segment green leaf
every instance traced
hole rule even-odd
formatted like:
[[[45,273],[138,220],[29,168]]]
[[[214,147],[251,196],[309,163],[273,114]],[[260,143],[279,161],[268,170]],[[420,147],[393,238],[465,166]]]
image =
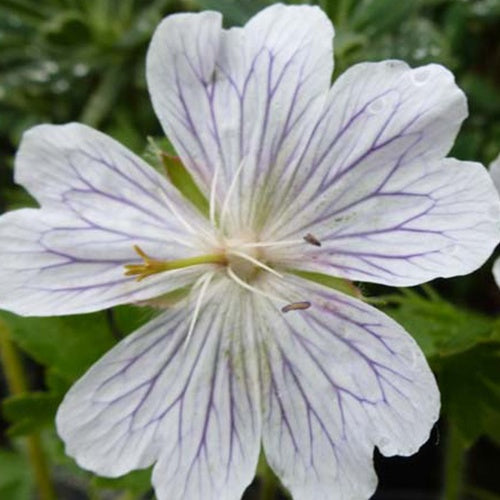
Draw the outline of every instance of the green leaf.
[[[161,158],[168,177],[172,183],[186,198],[190,200],[203,215],[208,216],[209,210],[209,203],[195,182],[191,175],[182,163],[179,158],[163,153]]]
[[[102,312],[93,314],[48,318],[26,318],[0,311],[0,318],[9,326],[12,340],[22,349],[40,363],[55,370],[64,377],[71,381],[78,378],[86,371],[88,367],[113,346],[116,341],[111,332],[106,314]]]
[[[116,334],[122,337],[132,333],[154,317],[155,313],[152,309],[145,307],[140,307],[128,305],[123,305],[113,308],[111,313],[112,315],[114,326]]]
[[[42,392],[33,392],[26,394],[11,396],[3,400],[2,405],[3,415],[11,424],[8,430],[9,435],[14,436],[26,435],[38,431],[47,425],[52,423],[58,406],[61,400],[61,396]]]
[[[91,95],[86,104],[81,114],[79,121],[93,127],[98,127],[105,118],[110,114],[113,107],[124,83],[126,78],[126,72],[122,66],[116,62],[104,72],[96,89]]]
[[[409,18],[415,12],[418,2],[415,0],[407,0],[399,2],[392,0],[378,0],[376,1],[366,0],[359,2],[350,22],[356,30],[363,31],[373,34],[387,31],[396,27]]]
[[[45,382],[49,390],[53,394],[64,394],[68,391],[71,386],[71,381],[64,377],[54,369],[48,368],[45,374]]]
[[[289,270],[294,274],[300,277],[323,285],[341,292],[345,294],[359,298],[361,298],[361,293],[350,281],[321,273],[295,270]]]
[[[7,500],[30,500],[32,497],[32,482],[31,471],[24,457],[17,453],[0,448],[0,498]]]
[[[78,46],[84,41],[90,41],[91,35],[89,28],[81,12],[71,10],[67,10],[59,13],[54,16],[49,17],[46,22],[39,26],[40,30],[50,43],[66,46]]]
[[[439,369],[439,383],[442,395],[443,408],[451,422],[455,425],[467,442],[471,445],[480,435],[488,435],[500,443],[500,342],[490,342],[475,347],[465,352],[443,359]]]
[[[170,181],[181,193],[186,198],[207,218],[209,214],[209,204],[207,199],[198,186],[189,172],[178,157],[173,146],[167,138],[158,138],[148,137],[149,143],[143,155],[144,159],[150,163],[160,174],[165,175]]]
[[[488,341],[494,338],[495,325],[492,319],[466,309],[457,307],[441,298],[431,291],[426,297],[407,288],[399,295],[383,297],[387,303],[383,310],[404,327],[417,341],[427,358],[450,356],[467,350],[479,343]]]
[[[229,26],[236,25],[242,25],[252,16],[272,3],[271,0],[198,0],[197,3],[200,8],[210,10],[215,10],[221,12],[224,17],[224,24]]]
[[[494,117],[499,115],[500,111],[500,95],[499,95],[496,83],[483,77],[479,77],[471,71],[462,78],[460,83],[473,106],[478,110]]]
[[[92,481],[93,485],[98,488],[116,490],[125,490],[135,495],[140,495],[145,493],[151,489],[151,469],[147,469],[143,470],[138,470],[117,478],[94,477]]]

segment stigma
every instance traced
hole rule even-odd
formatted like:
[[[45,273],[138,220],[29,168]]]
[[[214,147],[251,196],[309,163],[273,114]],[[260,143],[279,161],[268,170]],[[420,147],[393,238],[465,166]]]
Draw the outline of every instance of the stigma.
[[[124,266],[125,270],[125,276],[136,276],[136,281],[141,281],[150,276],[156,274],[177,269],[180,269],[203,264],[210,264],[227,265],[227,257],[222,253],[209,254],[182,259],[166,260],[158,260],[151,257],[144,252],[137,244],[133,246],[135,251],[144,261],[139,264],[129,264]]]

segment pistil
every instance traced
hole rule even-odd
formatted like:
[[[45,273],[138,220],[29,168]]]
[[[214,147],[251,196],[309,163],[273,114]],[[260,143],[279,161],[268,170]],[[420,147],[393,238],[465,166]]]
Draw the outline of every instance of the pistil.
[[[134,245],[134,249],[139,256],[143,259],[143,263],[139,264],[129,264],[125,266],[125,276],[137,276],[136,280],[141,281],[151,275],[167,271],[205,264],[214,264],[227,265],[227,257],[223,254],[209,254],[182,259],[166,260],[157,260],[147,255],[138,245]]]

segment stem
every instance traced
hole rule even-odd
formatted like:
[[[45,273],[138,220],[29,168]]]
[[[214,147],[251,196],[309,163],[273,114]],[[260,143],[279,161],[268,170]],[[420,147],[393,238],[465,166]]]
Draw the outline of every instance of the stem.
[[[9,390],[12,395],[19,395],[27,392],[27,383],[22,363],[17,350],[15,346],[10,339],[10,334],[6,324],[0,321],[0,357]],[[28,457],[38,488],[38,493],[40,500],[56,500],[55,493],[50,476],[48,467],[39,436],[36,432],[24,438],[26,439]]]
[[[432,286],[427,283],[425,283],[420,286],[429,299],[433,301],[439,301],[441,297],[439,295],[432,287]]]
[[[443,500],[459,500],[463,498],[464,486],[464,472],[466,460],[466,451],[467,447],[464,439],[455,425],[450,423],[448,431],[445,461],[445,469],[444,473],[445,477]]]
[[[350,5],[350,0],[340,0],[338,10],[337,25],[340,27],[345,27],[347,24],[349,15]]]

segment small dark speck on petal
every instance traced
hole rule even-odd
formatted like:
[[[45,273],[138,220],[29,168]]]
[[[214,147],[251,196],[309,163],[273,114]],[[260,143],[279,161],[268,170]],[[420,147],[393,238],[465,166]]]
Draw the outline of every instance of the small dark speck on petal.
[[[321,242],[313,235],[310,233],[309,233],[304,236],[304,240],[308,243],[312,245],[320,247],[321,246]]]
[[[284,313],[286,313],[290,311],[299,310],[303,310],[308,309],[311,305],[311,303],[307,301],[303,301],[299,302],[295,302],[287,305],[280,310]]]

